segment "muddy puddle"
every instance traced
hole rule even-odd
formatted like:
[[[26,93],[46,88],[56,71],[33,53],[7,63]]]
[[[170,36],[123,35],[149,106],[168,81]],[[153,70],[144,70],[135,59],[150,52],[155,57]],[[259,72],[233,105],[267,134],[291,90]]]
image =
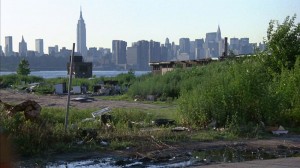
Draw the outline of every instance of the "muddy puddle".
[[[278,146],[277,149],[263,149],[265,148],[250,149],[245,146],[229,146],[225,147],[221,147],[213,148],[209,149],[197,150],[191,152],[179,153],[175,152],[162,155],[155,155],[158,157],[152,157],[130,158],[120,158],[106,157],[74,161],[66,162],[68,161],[57,161],[49,163],[45,166],[49,168],[60,167],[62,168],[67,167],[77,167],[100,168],[98,167],[113,168],[125,167],[132,168],[140,167],[149,168],[171,168],[182,167],[197,166],[214,164],[223,163],[228,163],[241,162],[255,160],[263,160],[279,158],[294,157],[300,156],[300,148],[288,148],[284,146]]]

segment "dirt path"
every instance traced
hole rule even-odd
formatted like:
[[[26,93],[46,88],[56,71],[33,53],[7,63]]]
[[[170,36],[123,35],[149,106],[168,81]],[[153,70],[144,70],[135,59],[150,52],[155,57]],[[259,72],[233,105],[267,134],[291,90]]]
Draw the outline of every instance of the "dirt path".
[[[39,95],[32,93],[26,93],[21,91],[11,90],[4,90],[0,89],[0,99],[4,102],[13,104],[17,104],[29,99],[29,100],[33,100],[35,101],[43,107],[48,107],[65,108],[67,103],[67,95]],[[163,108],[163,106],[156,105],[152,104],[147,104],[139,102],[117,101],[106,100],[102,100],[100,96],[96,98],[95,97],[94,101],[88,102],[77,102],[71,101],[71,106],[80,109],[90,108],[100,109],[104,107],[117,108],[130,108],[151,109],[156,109]],[[83,95],[72,95],[71,98],[82,96]]]

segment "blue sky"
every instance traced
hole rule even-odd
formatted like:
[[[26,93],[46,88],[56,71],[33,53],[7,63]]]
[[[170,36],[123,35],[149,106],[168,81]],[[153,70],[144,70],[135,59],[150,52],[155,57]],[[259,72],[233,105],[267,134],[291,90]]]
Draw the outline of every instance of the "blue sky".
[[[72,48],[72,43],[76,41],[76,26],[79,18],[80,6],[82,6],[83,16],[86,24],[87,34],[87,47],[102,47],[111,48],[111,41],[116,39],[128,41],[128,47],[133,42],[140,40],[154,40],[164,43],[166,37],[178,44],[179,38],[183,37],[187,37],[193,40],[197,38],[205,38],[206,32],[215,32],[220,24],[222,36],[233,37],[249,37],[251,42],[261,42],[266,35],[268,24],[271,19],[278,20],[282,22],[286,16],[291,16],[297,13],[297,23],[300,19],[300,0],[1,0],[1,43],[3,47],[5,36],[13,36],[13,47],[14,51],[18,51],[18,44],[21,40],[22,34],[28,44],[29,49],[34,50],[34,40],[40,38],[44,39],[45,51],[47,53],[47,47],[57,44],[60,48],[64,46],[68,48]]]

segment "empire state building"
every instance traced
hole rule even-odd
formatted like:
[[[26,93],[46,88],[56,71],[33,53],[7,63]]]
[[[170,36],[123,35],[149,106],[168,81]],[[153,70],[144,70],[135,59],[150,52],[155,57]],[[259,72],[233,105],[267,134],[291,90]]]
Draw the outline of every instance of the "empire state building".
[[[86,39],[86,30],[85,23],[82,16],[82,12],[80,9],[80,17],[78,21],[77,28],[77,52],[81,53],[83,57],[87,56],[87,52]]]

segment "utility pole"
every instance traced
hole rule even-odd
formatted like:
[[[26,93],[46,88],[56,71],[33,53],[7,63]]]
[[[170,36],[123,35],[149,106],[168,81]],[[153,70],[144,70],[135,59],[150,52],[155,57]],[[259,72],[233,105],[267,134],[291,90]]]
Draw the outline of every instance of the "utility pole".
[[[66,133],[68,126],[68,117],[69,113],[70,97],[70,92],[72,84],[72,80],[73,68],[73,60],[75,47],[75,43],[73,43],[72,53],[71,56],[70,60],[69,73],[69,77],[68,90],[67,105],[66,109],[65,122],[65,133]]]

